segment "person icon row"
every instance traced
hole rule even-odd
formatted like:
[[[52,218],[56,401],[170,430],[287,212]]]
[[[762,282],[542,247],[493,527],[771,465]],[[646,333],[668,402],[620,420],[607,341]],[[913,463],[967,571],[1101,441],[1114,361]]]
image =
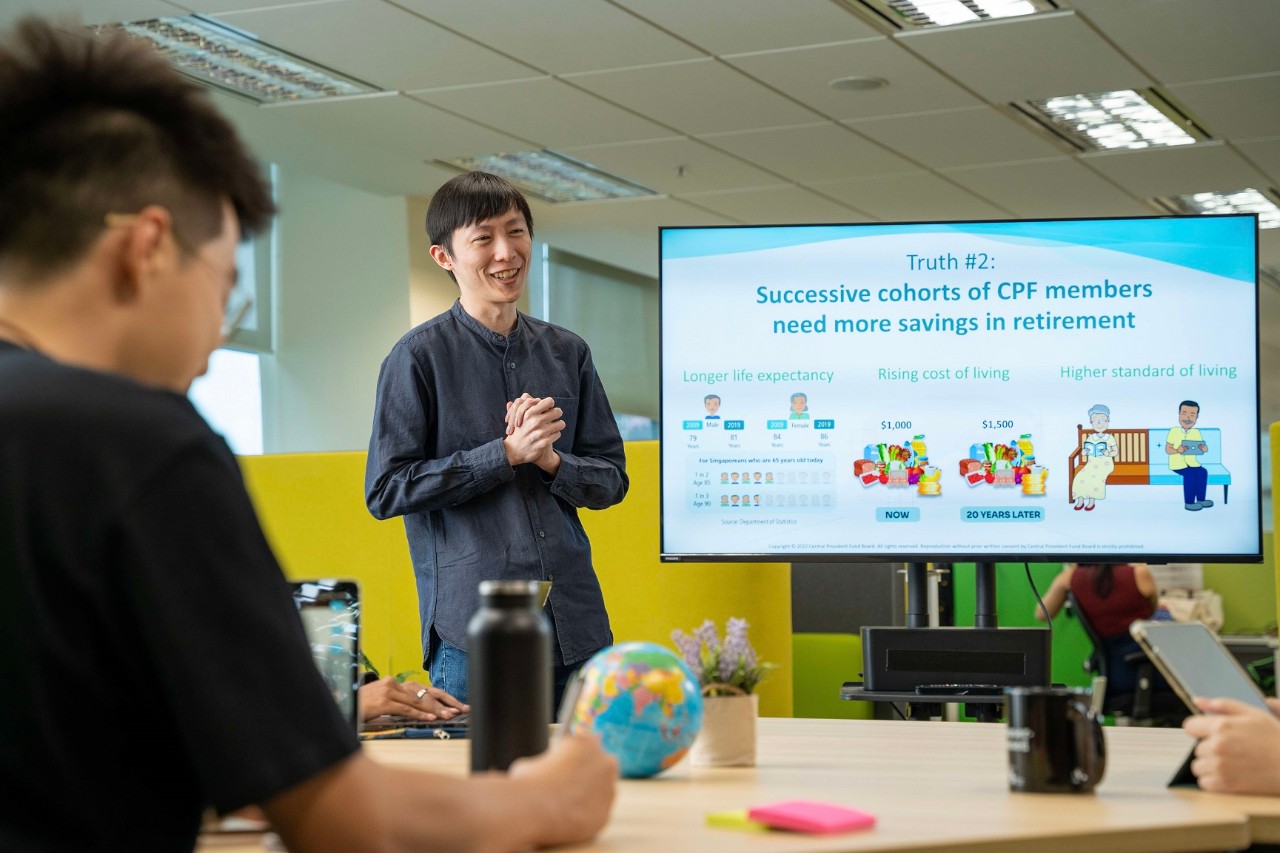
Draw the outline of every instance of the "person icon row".
[[[830,507],[833,502],[832,494],[795,494],[783,495],[767,494],[763,495],[757,494],[722,494],[720,498],[720,507],[725,508],[736,508],[765,506],[770,507]]]
[[[807,394],[803,392],[797,392],[790,395],[790,407],[789,420],[810,420]],[[721,420],[720,410],[722,403],[722,399],[718,394],[710,393],[704,396],[703,401],[705,412],[704,420]]]

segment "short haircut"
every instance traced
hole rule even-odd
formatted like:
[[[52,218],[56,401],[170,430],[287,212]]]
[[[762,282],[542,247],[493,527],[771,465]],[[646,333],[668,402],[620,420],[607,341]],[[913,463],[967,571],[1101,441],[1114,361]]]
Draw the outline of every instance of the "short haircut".
[[[79,262],[104,229],[107,213],[135,213],[155,203],[171,213],[175,239],[186,254],[218,236],[222,232],[224,200],[234,208],[243,235],[261,232],[275,212],[270,188],[230,122],[221,116],[200,87],[182,76],[142,41],[117,30],[91,31],[26,17],[0,43],[0,223],[0,265],[15,279],[37,280]]]
[[[451,239],[454,231],[506,213],[514,208],[524,216],[531,237],[533,232],[533,218],[527,201],[519,189],[502,177],[482,171],[472,171],[451,179],[441,186],[432,197],[426,219],[426,229],[431,245],[441,245],[452,258]]]
[[[1187,406],[1195,408],[1198,415],[1200,408],[1198,403],[1191,400],[1184,400],[1179,403],[1179,409],[1185,406]]]
[[[722,398],[715,394],[709,394],[704,397],[704,403],[713,400],[713,399],[718,401]]]

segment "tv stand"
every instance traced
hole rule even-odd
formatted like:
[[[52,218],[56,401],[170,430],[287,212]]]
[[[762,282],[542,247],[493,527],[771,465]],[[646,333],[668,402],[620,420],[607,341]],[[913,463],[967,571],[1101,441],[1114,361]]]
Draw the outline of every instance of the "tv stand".
[[[905,627],[863,627],[863,682],[846,682],[840,691],[843,699],[909,703],[911,719],[927,719],[940,713],[941,704],[963,702],[967,713],[982,721],[999,721],[1003,708],[1003,687],[1049,685],[1050,641],[1047,629],[997,627],[995,564],[988,562],[975,563],[975,623],[973,628],[929,628],[926,564],[907,563],[907,610]]]
[[[975,628],[997,628],[995,564],[988,562],[975,562]]]

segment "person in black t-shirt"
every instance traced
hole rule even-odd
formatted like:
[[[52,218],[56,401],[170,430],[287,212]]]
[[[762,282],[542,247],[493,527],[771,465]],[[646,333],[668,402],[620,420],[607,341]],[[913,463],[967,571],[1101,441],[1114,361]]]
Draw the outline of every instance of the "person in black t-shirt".
[[[241,235],[264,228],[273,212],[268,188],[232,128],[194,85],[127,36],[64,30],[28,18],[0,46],[0,401],[0,851],[191,850],[204,806],[226,812],[257,803],[291,850],[512,848],[587,840],[603,827],[612,801],[617,765],[591,738],[565,737],[544,756],[518,764],[507,774],[451,780],[383,766],[366,759],[316,671],[287,585],[259,527],[234,458],[184,396],[221,340],[223,317],[235,280],[235,247]]]

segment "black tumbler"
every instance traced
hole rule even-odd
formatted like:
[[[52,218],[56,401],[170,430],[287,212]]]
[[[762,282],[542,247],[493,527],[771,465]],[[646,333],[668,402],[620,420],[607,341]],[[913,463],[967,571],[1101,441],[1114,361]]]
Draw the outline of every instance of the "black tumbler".
[[[468,624],[468,639],[471,772],[504,771],[518,758],[539,754],[548,748],[552,679],[550,627],[537,602],[539,586],[536,581],[486,581],[479,583],[480,606]]]

